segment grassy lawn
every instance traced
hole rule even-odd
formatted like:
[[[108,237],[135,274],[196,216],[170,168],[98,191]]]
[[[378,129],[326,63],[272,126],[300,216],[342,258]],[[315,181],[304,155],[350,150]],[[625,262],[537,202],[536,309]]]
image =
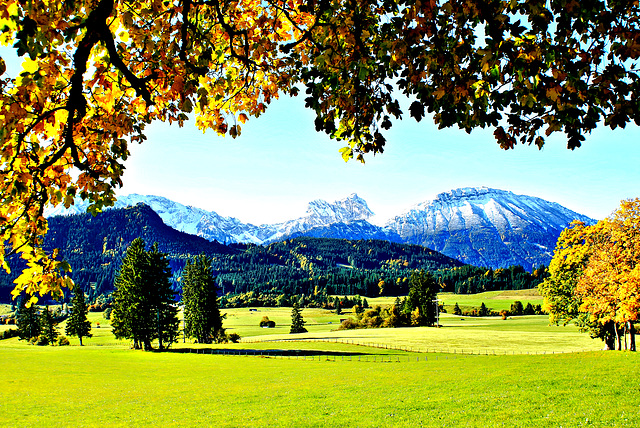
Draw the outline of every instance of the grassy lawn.
[[[639,357],[635,354],[616,352],[597,352],[556,355],[474,356],[430,356],[417,362],[412,358],[395,362],[344,360],[270,358],[145,352],[99,346],[41,347],[23,345],[11,347],[0,347],[3,369],[0,376],[0,423],[3,427],[24,426],[111,426],[332,427],[340,426],[371,427],[477,427],[498,426],[519,427],[638,426]],[[324,343],[325,347],[348,352],[348,345]]]
[[[574,326],[561,327],[549,326],[547,316],[469,318],[443,314],[440,328],[409,328],[336,331],[341,318],[350,317],[319,309],[302,310],[309,333],[289,335],[291,308],[226,309],[225,328],[244,337],[240,344],[201,345],[182,340],[173,347],[194,350],[213,348],[219,352],[257,350],[265,355],[239,356],[168,352],[162,353],[129,350],[129,341],[115,341],[108,322],[101,313],[89,313],[94,337],[85,339],[83,348],[74,337],[69,347],[40,347],[26,344],[14,338],[0,341],[0,426],[107,426],[344,427],[519,427],[640,426],[638,395],[640,382],[639,357],[636,353],[598,352],[603,344],[577,331]],[[512,300],[497,292],[480,296],[478,302],[512,304]],[[261,329],[258,324],[264,315],[277,323],[274,329]],[[536,299],[535,295],[518,294],[516,300]],[[308,353],[304,356],[289,356],[292,350]]]
[[[543,303],[543,298],[538,294],[537,289],[532,289],[528,290],[518,290],[496,291],[465,295],[461,294],[447,293],[441,293],[437,296],[443,303],[445,308],[449,313],[453,313],[453,308],[456,302],[463,311],[468,309],[479,308],[484,302],[488,309],[498,312],[502,310],[509,310],[513,302],[517,300],[521,301],[525,307],[529,302],[534,306]]]

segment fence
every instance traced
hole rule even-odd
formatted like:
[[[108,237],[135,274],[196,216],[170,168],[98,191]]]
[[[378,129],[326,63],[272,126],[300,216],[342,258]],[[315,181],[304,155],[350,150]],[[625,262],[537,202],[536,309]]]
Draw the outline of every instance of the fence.
[[[500,351],[485,349],[480,350],[468,349],[454,349],[416,348],[408,346],[397,346],[372,342],[360,342],[350,339],[345,340],[337,338],[308,338],[304,339],[264,339],[242,340],[242,343],[289,343],[296,342],[313,343],[317,342],[336,343],[411,353],[421,355],[406,355],[362,354],[354,352],[336,351],[272,349],[268,350],[252,349],[225,349],[203,348],[182,348],[174,349],[173,352],[225,355],[269,357],[273,358],[314,360],[323,361],[356,361],[369,362],[381,362],[426,361],[435,361],[439,359],[454,359],[458,357],[512,355],[547,355],[583,352],[590,352],[590,350],[560,351],[530,351],[517,353],[513,351]],[[436,354],[430,356],[425,354]]]

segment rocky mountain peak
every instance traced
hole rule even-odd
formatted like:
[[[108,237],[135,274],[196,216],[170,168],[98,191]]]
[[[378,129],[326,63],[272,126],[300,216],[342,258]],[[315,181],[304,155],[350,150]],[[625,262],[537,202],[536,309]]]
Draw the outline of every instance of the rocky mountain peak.
[[[365,200],[354,193],[343,199],[335,201],[332,203],[320,199],[312,201],[308,205],[305,217],[314,223],[326,225],[339,222],[348,222],[360,220],[366,220],[374,214],[369,208]]]

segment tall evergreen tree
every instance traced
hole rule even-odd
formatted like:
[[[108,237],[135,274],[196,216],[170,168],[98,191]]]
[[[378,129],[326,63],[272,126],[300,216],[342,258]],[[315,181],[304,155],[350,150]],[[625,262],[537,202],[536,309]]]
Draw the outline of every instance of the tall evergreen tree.
[[[159,342],[159,350],[169,346],[177,340],[179,329],[179,324],[177,303],[175,299],[176,294],[171,287],[171,280],[172,274],[167,254],[159,251],[157,243],[154,243],[151,249],[147,254],[149,265],[149,279],[148,290],[150,291],[151,309],[155,316],[155,330],[153,337],[157,338]]]
[[[303,333],[308,331],[304,326],[305,322],[302,316],[300,308],[298,304],[294,302],[291,315],[292,321],[291,323],[290,334],[297,333]]]
[[[47,341],[47,343],[53,345],[55,342],[59,334],[57,327],[57,323],[54,318],[47,305],[40,316],[41,335],[45,337]]]
[[[84,346],[82,341],[83,337],[92,337],[91,330],[91,323],[87,318],[88,309],[85,298],[85,294],[81,288],[78,286],[74,290],[73,296],[71,300],[70,314],[65,329],[66,334],[72,336],[77,336],[80,342],[80,346]]]
[[[435,324],[436,320],[436,302],[433,301],[437,298],[438,285],[434,277],[430,273],[423,270],[418,271],[416,270],[411,275],[409,283],[409,293],[405,302],[404,313],[415,313],[415,318],[418,325],[424,325],[431,326]]]
[[[39,320],[38,310],[36,304],[28,304],[26,297],[22,296],[19,299],[17,310],[17,317],[16,321],[19,338],[23,340],[30,340],[41,335],[41,326]]]
[[[222,326],[222,318],[219,311],[216,281],[213,271],[211,258],[201,254],[193,260],[188,260],[183,273],[183,281],[182,285],[185,323],[185,334],[201,343],[209,343],[213,340],[222,340],[224,333]]]
[[[166,344],[170,345],[177,338],[179,322],[170,280],[171,272],[166,254],[159,252],[156,243],[150,251],[146,252],[144,242],[140,237],[132,242],[127,251],[115,282],[114,302],[111,317],[114,335],[118,338],[133,339],[135,349],[143,347],[146,351],[152,349],[151,342],[158,338],[160,350]]]

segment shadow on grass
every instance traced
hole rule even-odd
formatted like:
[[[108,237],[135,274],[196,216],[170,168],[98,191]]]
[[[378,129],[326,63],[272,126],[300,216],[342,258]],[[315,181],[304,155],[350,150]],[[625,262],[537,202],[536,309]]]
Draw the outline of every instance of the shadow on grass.
[[[338,356],[349,356],[368,355],[367,353],[355,352],[330,351],[316,350],[297,350],[275,349],[221,349],[199,348],[179,348],[166,350],[163,352],[186,353],[208,354],[227,355],[241,355],[264,356]]]

